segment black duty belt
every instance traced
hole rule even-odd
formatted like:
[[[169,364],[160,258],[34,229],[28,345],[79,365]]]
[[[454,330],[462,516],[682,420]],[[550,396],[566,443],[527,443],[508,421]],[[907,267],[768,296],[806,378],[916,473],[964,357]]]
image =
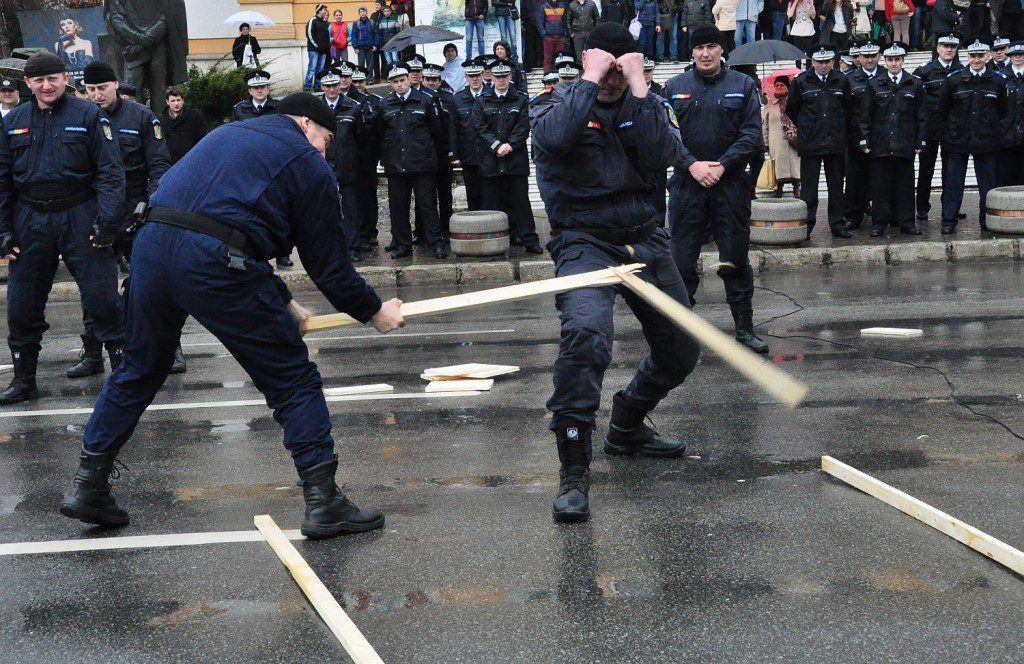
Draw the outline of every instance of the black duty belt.
[[[196,214],[164,207],[154,207],[148,209],[145,221],[166,224],[193,231],[225,242],[229,246],[230,267],[244,270],[243,260],[245,256],[253,256],[253,245],[245,234],[238,230],[221,222]],[[237,252],[245,255],[240,257]]]
[[[95,191],[90,187],[83,189],[76,193],[69,196],[57,199],[47,200],[42,200],[34,199],[19,193],[17,198],[33,210],[40,213],[51,213],[64,211],[85,202],[95,198]]]
[[[590,235],[601,241],[617,245],[625,245],[641,242],[649,238],[660,227],[654,220],[644,224],[628,228],[616,229],[588,228],[556,228],[551,231],[551,236],[557,236],[564,232],[576,232]]]

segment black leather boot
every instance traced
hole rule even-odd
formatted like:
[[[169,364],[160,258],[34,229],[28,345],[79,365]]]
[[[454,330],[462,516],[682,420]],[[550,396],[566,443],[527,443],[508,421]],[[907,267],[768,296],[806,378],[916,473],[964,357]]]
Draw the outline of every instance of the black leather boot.
[[[346,498],[335,482],[335,475],[338,465],[337,456],[330,460],[299,472],[303,490],[303,495],[306,505],[305,518],[301,526],[301,533],[310,538],[327,538],[339,535],[363,532],[383,527],[385,519],[382,512],[373,508],[361,509]]]
[[[121,361],[123,356],[123,351],[120,345],[112,343],[107,343],[106,348],[111,369],[111,373],[117,368]]]
[[[186,362],[180,342],[175,350],[172,365],[169,373],[174,374],[182,374],[186,372],[187,368]]]
[[[113,471],[115,480],[120,476],[114,467],[117,452],[99,453],[91,453],[83,449],[80,458],[80,465],[75,475],[73,488],[65,497],[59,511],[64,515],[87,523],[108,527],[119,527],[128,525],[129,519],[127,512],[119,507],[110,492],[109,479]]]
[[[82,378],[97,374],[102,374],[104,371],[103,350],[102,344],[91,334],[83,334],[81,337],[83,344],[83,348],[80,354],[78,362],[70,368],[66,372],[68,378]]]
[[[36,381],[36,372],[38,360],[38,351],[34,352],[17,352],[13,353],[14,371],[14,377],[9,385],[0,395],[0,405],[14,404],[39,397]]]
[[[589,467],[592,457],[592,430],[581,427],[565,427],[556,431],[556,442],[560,465],[560,479],[559,492],[552,504],[552,517],[557,522],[581,522],[589,519],[589,492],[590,476]]]
[[[731,305],[731,311],[734,319],[736,331],[735,339],[756,353],[765,354],[769,353],[769,347],[763,340],[759,338],[753,328],[752,315],[752,308],[737,305]]]
[[[644,422],[645,412],[637,410],[628,404],[619,392],[613,398],[612,414],[607,437],[604,444],[604,452],[610,455],[627,456],[636,455],[655,458],[678,458],[685,454],[686,448],[685,444],[678,440],[663,437]]]

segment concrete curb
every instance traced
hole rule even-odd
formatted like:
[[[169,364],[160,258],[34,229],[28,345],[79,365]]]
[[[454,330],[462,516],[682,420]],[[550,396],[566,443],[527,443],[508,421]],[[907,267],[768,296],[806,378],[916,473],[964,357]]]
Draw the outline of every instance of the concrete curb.
[[[820,248],[773,248],[751,247],[750,262],[755,273],[792,271],[813,268],[830,270],[847,266],[884,265],[901,265],[929,262],[948,262],[955,263],[977,261],[1000,262],[1021,261],[1021,239],[999,238],[995,239]],[[549,260],[511,262],[500,261],[458,264],[446,263],[393,267],[371,266],[359,267],[358,271],[373,287],[383,289],[421,285],[466,286],[536,281],[554,276],[554,263]],[[304,271],[295,270],[278,273],[290,289],[297,291],[313,290],[316,286]],[[49,301],[78,301],[79,295],[75,282],[55,282]],[[718,261],[717,252],[702,252],[698,266],[702,274],[714,273]],[[6,282],[7,267],[0,264],[0,282]]]

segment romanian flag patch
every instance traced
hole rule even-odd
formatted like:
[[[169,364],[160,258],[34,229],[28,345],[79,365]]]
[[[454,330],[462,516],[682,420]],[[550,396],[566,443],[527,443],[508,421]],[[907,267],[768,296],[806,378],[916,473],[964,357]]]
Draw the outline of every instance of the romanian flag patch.
[[[690,99],[693,97],[692,93],[680,93],[672,95],[672,99],[678,99],[685,100]]]
[[[588,121],[587,126],[589,128],[600,130],[602,129],[602,127],[601,123],[594,121]]]
[[[18,128],[20,129],[15,129],[7,131],[8,136],[14,136],[27,134],[30,132],[30,128]]]

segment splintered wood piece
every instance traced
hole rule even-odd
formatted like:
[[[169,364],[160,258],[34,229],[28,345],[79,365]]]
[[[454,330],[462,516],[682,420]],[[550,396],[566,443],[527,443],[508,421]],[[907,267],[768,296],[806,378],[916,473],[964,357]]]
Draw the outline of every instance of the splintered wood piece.
[[[430,393],[440,392],[471,391],[479,392],[492,390],[494,379],[475,379],[473,380],[455,380],[433,381],[427,384],[425,388],[425,392]]]
[[[943,533],[1019,574],[1024,576],[1024,553],[994,537],[922,501],[829,456],[822,456],[821,465],[823,471]]]
[[[390,392],[394,392],[394,387],[388,384],[373,384],[371,385],[360,385],[328,388],[324,388],[323,393],[328,396],[337,396],[357,394],[366,394]]]
[[[254,517],[254,524],[291,574],[304,594],[356,664],[383,664],[383,661],[330,592],[269,515],[259,515]]]
[[[476,363],[433,368],[427,368],[421,376],[432,380],[446,380],[464,378],[491,378],[519,371],[520,367],[512,365],[496,365]]]
[[[923,335],[923,330],[919,329],[897,328],[877,327],[861,329],[861,336],[873,336],[884,337],[905,338],[918,337]]]
[[[515,301],[548,294],[555,294],[581,288],[617,285],[622,282],[618,271],[633,272],[643,268],[644,264],[633,264],[614,268],[609,268],[585,273],[443,297],[405,303],[401,306],[400,311],[405,318],[453,311],[492,304]],[[359,323],[355,319],[345,314],[339,313],[312,317],[307,320],[306,328],[307,332],[336,328]]]
[[[675,324],[721,357],[741,373],[788,406],[794,408],[802,401],[807,391],[807,387],[774,365],[764,360],[661,290],[630,272],[624,271],[620,275],[624,284]]]

